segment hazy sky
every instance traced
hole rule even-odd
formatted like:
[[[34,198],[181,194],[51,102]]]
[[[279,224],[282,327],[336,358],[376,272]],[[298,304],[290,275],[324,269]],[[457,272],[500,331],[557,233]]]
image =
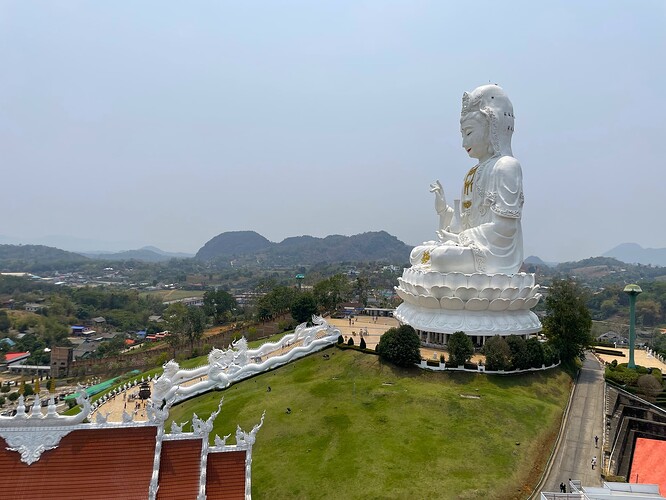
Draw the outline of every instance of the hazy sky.
[[[535,2],[355,1],[129,2],[0,0],[0,157],[3,164],[0,235],[26,243],[42,241],[50,234],[78,238],[70,247],[136,248],[150,243],[165,250],[194,252],[219,232],[253,229],[273,241],[303,234],[318,236],[385,230],[411,245],[433,238],[437,220],[428,183],[440,178],[449,199],[458,198],[464,175],[474,163],[461,148],[459,124],[461,94],[487,82],[500,83],[513,101],[516,119],[512,150],[523,166],[525,199],[523,222],[525,254],[561,262],[598,255],[625,241],[648,247],[666,247],[665,213],[666,163],[658,145],[666,146],[666,3],[661,0]]]

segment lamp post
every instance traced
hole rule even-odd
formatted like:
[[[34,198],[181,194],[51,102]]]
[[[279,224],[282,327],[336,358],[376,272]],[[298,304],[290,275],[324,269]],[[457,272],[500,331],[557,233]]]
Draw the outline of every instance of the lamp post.
[[[636,284],[626,285],[623,291],[629,295],[630,307],[630,321],[629,344],[629,357],[628,368],[635,369],[636,367],[634,360],[635,327],[635,308],[636,298],[643,290]]]

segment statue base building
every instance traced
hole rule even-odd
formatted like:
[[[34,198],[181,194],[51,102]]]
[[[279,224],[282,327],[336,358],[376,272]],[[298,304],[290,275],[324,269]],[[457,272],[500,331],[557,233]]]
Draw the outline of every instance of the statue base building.
[[[537,304],[541,297],[539,285],[535,284],[534,274],[518,273],[512,275],[475,273],[465,274],[456,272],[443,273],[423,268],[413,267],[404,270],[395,291],[404,301],[393,314],[401,323],[408,324],[416,329],[424,345],[436,347],[448,345],[449,334],[462,331],[469,335],[476,346],[482,346],[488,338],[497,335],[503,336],[516,335],[525,337],[541,331],[541,324],[535,313],[530,310]]]

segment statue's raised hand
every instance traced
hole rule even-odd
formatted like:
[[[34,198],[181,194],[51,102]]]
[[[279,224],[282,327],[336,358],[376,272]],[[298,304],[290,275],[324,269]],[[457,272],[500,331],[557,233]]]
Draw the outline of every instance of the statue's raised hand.
[[[439,180],[434,181],[436,182],[430,184],[430,192],[435,193],[435,207],[438,214],[440,214],[445,211],[448,207],[445,197],[443,188]]]

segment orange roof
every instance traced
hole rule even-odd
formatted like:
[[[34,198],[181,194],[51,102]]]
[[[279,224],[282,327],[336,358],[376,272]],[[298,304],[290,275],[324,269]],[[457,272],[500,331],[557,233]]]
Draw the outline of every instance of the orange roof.
[[[29,356],[31,352],[27,351],[29,352],[18,352],[6,353],[5,355],[5,359],[8,363],[13,361],[22,357]]]
[[[631,465],[631,471],[628,479],[628,483],[658,484],[662,495],[666,492],[666,462],[664,462],[664,456],[666,456],[666,441],[638,437],[636,440],[634,452]]]
[[[39,460],[30,465],[21,462],[19,452],[7,451],[5,441],[0,437],[0,488],[3,498],[22,499],[61,499],[84,498],[88,500],[119,498],[130,500],[142,500],[148,497],[149,486],[153,467],[156,433],[156,426],[127,428],[76,430],[63,437],[57,448],[44,452]]]
[[[206,491],[206,500],[231,499],[243,500],[245,497],[245,467],[246,451],[235,451],[233,452],[209,453],[207,460]]]
[[[201,455],[201,439],[187,439],[185,440],[168,440],[163,441],[160,460],[159,487],[157,494],[157,500],[163,500],[169,499],[178,500],[190,498],[194,499],[198,497]]]

